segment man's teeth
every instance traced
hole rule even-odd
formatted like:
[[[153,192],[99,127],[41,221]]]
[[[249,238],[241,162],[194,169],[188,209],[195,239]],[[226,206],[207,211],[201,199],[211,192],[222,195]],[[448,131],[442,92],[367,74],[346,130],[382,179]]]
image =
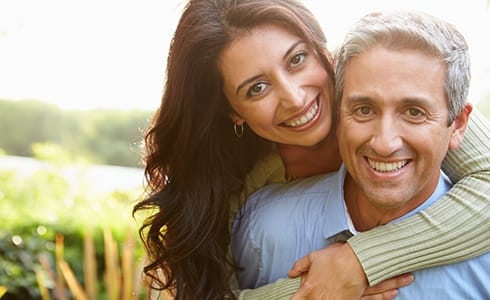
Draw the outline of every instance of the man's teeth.
[[[402,168],[408,163],[407,160],[405,160],[397,162],[389,163],[373,161],[369,159],[368,158],[369,165],[374,169],[379,172],[389,172],[396,171]]]
[[[318,103],[314,102],[316,103],[311,107],[309,111],[300,118],[295,120],[296,121],[289,122],[285,122],[285,125],[289,127],[298,127],[303,125],[311,121],[317,113],[319,108]]]

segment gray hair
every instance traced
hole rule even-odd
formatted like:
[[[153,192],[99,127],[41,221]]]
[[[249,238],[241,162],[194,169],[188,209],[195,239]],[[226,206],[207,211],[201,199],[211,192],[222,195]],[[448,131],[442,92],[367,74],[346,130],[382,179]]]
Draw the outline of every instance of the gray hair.
[[[470,62],[467,44],[463,36],[452,24],[427,14],[419,12],[375,12],[367,15],[360,19],[347,34],[344,41],[335,56],[336,86],[336,95],[337,107],[339,107],[343,89],[345,68],[350,58],[357,56],[375,46],[380,45],[389,49],[399,49],[404,48],[417,49],[439,57],[442,63],[446,66],[445,91],[447,97],[449,110],[448,124],[451,124],[464,107],[468,94],[471,76],[470,71]]]

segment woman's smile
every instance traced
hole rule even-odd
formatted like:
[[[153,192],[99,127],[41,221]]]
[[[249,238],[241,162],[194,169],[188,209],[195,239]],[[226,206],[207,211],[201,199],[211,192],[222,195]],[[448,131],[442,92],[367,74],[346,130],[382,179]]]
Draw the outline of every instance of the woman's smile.
[[[308,106],[310,107],[306,107],[306,113],[302,112],[298,114],[300,116],[295,116],[288,120],[281,123],[280,126],[282,126],[290,128],[302,128],[302,130],[305,125],[309,125],[312,121],[317,120],[319,115],[320,109],[320,103],[317,95],[314,101]]]

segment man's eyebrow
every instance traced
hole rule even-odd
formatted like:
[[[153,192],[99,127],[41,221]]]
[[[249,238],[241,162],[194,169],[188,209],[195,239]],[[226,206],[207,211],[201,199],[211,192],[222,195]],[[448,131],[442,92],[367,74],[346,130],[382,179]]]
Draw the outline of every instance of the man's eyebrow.
[[[370,102],[372,97],[360,95],[350,95],[352,96],[342,97],[341,102],[348,104],[352,104],[366,102]]]
[[[410,104],[426,106],[432,106],[433,104],[431,100],[423,97],[408,97],[403,99],[403,103],[406,104]]]
[[[247,79],[240,84],[237,88],[236,91],[236,95],[238,95],[240,91],[240,89],[251,82],[252,82],[259,78],[262,75],[257,75]],[[292,44],[291,46],[286,52],[283,57],[283,61],[284,60],[289,56],[291,52],[293,52],[296,47],[304,42],[303,40],[299,40]]]
[[[363,103],[372,102],[376,99],[372,97],[365,95],[351,95],[346,97],[342,97],[342,103],[347,103],[345,104],[351,105],[359,103]],[[428,99],[424,97],[406,97],[402,99],[402,103],[405,105],[413,104],[414,105],[430,106],[432,102]]]

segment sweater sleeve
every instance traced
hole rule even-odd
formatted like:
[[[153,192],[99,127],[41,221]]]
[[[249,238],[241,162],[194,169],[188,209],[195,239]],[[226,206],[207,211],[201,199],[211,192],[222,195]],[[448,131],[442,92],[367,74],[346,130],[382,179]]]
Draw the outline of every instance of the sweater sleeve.
[[[237,291],[237,300],[254,300],[258,299],[265,300],[286,300],[291,298],[300,286],[300,277],[293,279],[280,279],[273,283],[254,289],[249,289]]]
[[[490,250],[490,196],[490,126],[488,120],[476,110],[471,113],[469,124],[463,142],[457,150],[449,152],[444,161],[442,167],[445,172],[455,184],[449,192],[437,202],[425,210],[414,216],[398,223],[379,227],[350,238],[348,242],[358,257],[371,285],[393,276],[419,269],[456,262],[480,255]]]

